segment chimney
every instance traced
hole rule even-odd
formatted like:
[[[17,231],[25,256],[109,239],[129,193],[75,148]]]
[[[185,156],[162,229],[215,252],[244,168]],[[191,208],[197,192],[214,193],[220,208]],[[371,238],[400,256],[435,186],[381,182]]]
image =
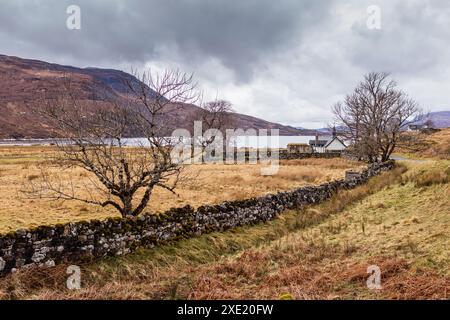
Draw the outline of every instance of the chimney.
[[[336,128],[334,125],[332,132],[333,139],[334,138],[338,137],[337,136]]]
[[[316,151],[317,151],[318,145],[319,136],[318,132],[316,132],[315,139],[315,144],[313,149]]]

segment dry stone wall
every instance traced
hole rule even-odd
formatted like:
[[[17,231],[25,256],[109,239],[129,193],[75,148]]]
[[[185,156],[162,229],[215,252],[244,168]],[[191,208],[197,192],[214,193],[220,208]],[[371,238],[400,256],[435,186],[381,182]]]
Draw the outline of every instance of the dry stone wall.
[[[316,186],[307,186],[295,190],[239,201],[231,201],[216,205],[201,206],[196,210],[189,206],[173,209],[159,215],[151,214],[145,214],[136,218],[112,218],[101,221],[77,222],[52,226],[43,226],[28,230],[19,230],[0,237],[0,274],[5,274],[20,268],[35,266],[52,266],[61,262],[70,262],[75,263],[90,260],[108,255],[113,256],[123,255],[134,251],[137,247],[151,247],[180,239],[198,236],[215,231],[222,231],[246,225],[251,225],[271,220],[284,211],[322,202],[328,199],[338,190],[354,188],[359,185],[366,183],[369,178],[394,167],[394,162],[390,161],[385,163],[373,164],[358,174],[352,174],[350,178],[331,182]]]
[[[277,158],[280,160],[308,159],[311,158],[322,158],[327,159],[334,158],[338,158],[342,156],[342,152],[335,152],[313,153],[293,153],[289,152],[285,149],[281,149],[278,151]],[[241,158],[245,160],[245,162],[255,161],[261,159],[256,155],[248,151],[240,153]],[[262,158],[265,159],[271,155],[270,151],[266,154],[262,154]],[[234,155],[234,159],[238,159],[240,158],[236,152]]]

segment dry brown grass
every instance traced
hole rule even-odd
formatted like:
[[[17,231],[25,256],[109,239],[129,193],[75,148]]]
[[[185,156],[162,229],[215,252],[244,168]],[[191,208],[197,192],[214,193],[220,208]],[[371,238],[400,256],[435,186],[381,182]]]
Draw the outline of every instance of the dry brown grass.
[[[448,160],[423,163],[407,163],[408,171],[402,166],[371,179],[368,184],[349,190],[340,192],[328,202],[299,211],[290,211],[267,223],[221,233],[215,233],[145,250],[121,258],[108,258],[92,264],[82,265],[82,290],[70,291],[65,288],[66,274],[64,264],[51,269],[23,270],[0,279],[0,297],[6,299],[223,299],[277,299],[281,298],[308,299],[449,299],[450,287],[450,262],[448,252],[450,245],[450,184],[446,181],[419,186],[417,182],[426,171],[445,170],[449,164]],[[368,265],[378,265],[381,270],[382,290],[369,290],[366,286]]]
[[[186,168],[186,174],[197,178],[181,184],[177,190],[178,196],[165,190],[157,189],[147,210],[153,212],[161,212],[173,207],[177,207],[189,204],[195,207],[206,204],[219,203],[228,200],[244,199],[278,191],[284,191],[310,184],[316,184],[336,179],[343,178],[345,169],[360,168],[362,164],[340,159],[332,159],[328,160],[318,159],[296,161],[282,161],[278,175],[264,176],[260,175],[261,165],[193,165]],[[53,224],[79,220],[100,219],[117,215],[113,208],[102,208],[77,202],[71,202],[36,200],[27,199],[20,191],[28,183],[38,181],[40,173],[38,165],[48,160],[55,150],[49,147],[0,147],[0,195],[2,202],[0,209],[0,233],[6,232],[20,228],[33,227],[46,224]],[[89,181],[89,174],[81,169],[75,169],[62,171],[56,166],[50,166],[50,171],[64,181],[73,181],[79,188],[80,195],[86,195],[88,191],[81,187]]]
[[[450,291],[450,278],[441,276],[432,271],[418,270],[412,270],[405,260],[392,257],[379,256],[363,262],[354,263],[351,259],[351,255],[322,247],[310,247],[306,246],[298,249],[316,252],[320,249],[325,250],[326,257],[305,254],[301,256],[279,254],[275,257],[255,251],[247,251],[238,258],[232,261],[202,269],[190,285],[192,289],[186,292],[189,299],[278,299],[287,295],[295,299],[381,299],[448,299]],[[368,277],[367,270],[368,265],[378,265],[382,271],[382,290],[378,291],[368,290],[365,284]],[[275,262],[274,258],[280,259],[283,263]],[[178,294],[183,294],[181,287]]]
[[[412,148],[417,150],[415,151],[411,151],[410,148],[399,148],[395,151],[408,156],[417,157],[438,159],[443,160],[450,160],[450,128],[446,129],[442,129],[435,133],[431,134],[403,133],[406,135],[414,136],[418,135],[419,143]]]
[[[406,188],[414,188],[414,184],[401,185],[405,168],[399,168],[372,179],[368,184],[349,191],[342,191],[333,200],[300,212],[287,212],[278,219],[265,224],[222,233],[216,233],[136,253],[122,258],[108,259],[96,264],[82,266],[82,290],[69,292],[64,286],[66,275],[64,266],[36,271],[24,270],[0,280],[0,293],[3,298],[62,299],[275,299],[283,298],[306,299],[448,299],[450,284],[449,274],[435,266],[448,268],[448,264],[422,264],[422,259],[438,262],[449,238],[432,236],[425,240],[431,246],[425,245],[413,252],[396,249],[406,234],[417,233],[416,226],[424,223],[418,213],[423,211],[421,197],[418,208],[414,203],[406,203],[402,210],[407,212],[398,214]],[[428,212],[429,220],[422,228],[438,233],[446,230],[447,222],[438,210],[445,202],[440,195],[436,194],[440,201],[435,201],[436,209]],[[382,291],[373,291],[366,288],[367,266],[375,264],[382,270]],[[373,230],[379,226],[380,215],[391,217],[394,226],[400,221],[402,228],[385,229],[382,242],[375,241]],[[366,231],[361,230],[360,220],[362,213],[374,216],[366,221]],[[403,223],[404,217],[418,217],[419,222]],[[423,199],[436,193],[432,185]],[[390,202],[382,206],[380,200],[385,198],[390,194]]]
[[[343,158],[324,159],[318,158],[310,158],[306,159],[286,160],[281,160],[280,163],[283,166],[311,166],[320,168],[324,166],[331,169],[348,169],[348,160]]]
[[[429,139],[432,145],[429,149],[424,152],[424,156],[433,157],[437,157],[440,159],[450,159],[450,128],[444,129],[432,135]]]
[[[450,294],[450,263],[447,249],[450,244],[449,223],[449,184],[431,185],[424,189],[409,178],[405,181],[398,170],[393,174],[384,175],[384,179],[376,179],[366,186],[342,193],[324,205],[308,209],[304,222],[299,224],[301,230],[287,235],[263,248],[246,250],[240,255],[197,269],[189,287],[185,284],[178,289],[180,296],[195,299],[271,299],[289,296],[298,299],[363,299],[367,298],[400,299],[448,299]],[[382,291],[370,290],[366,287],[368,265],[378,265],[382,272]],[[429,164],[421,164],[414,168],[411,176],[417,176],[417,172],[426,171]],[[394,188],[387,188],[366,198],[368,192],[399,182]],[[441,162],[430,169],[445,165]]]
[[[437,184],[446,184],[450,182],[450,162],[446,161],[430,161],[425,165],[419,162],[419,165],[409,164],[412,169],[404,178],[404,182],[410,182],[414,183],[416,187],[426,187],[431,186]]]
[[[427,172],[420,173],[416,178],[416,186],[421,187],[434,185],[432,184],[444,184],[449,182],[450,180],[450,168],[446,168],[448,169],[444,171],[437,169],[431,170]]]

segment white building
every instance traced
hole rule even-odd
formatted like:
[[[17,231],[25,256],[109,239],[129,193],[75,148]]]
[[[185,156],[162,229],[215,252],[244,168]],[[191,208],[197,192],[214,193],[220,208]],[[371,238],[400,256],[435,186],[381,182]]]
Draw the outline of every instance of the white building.
[[[314,151],[315,152],[321,153],[328,152],[339,152],[344,151],[347,147],[345,143],[337,136],[336,129],[333,129],[333,133],[332,136],[318,136],[317,134],[315,140],[311,140],[310,139],[309,144]]]

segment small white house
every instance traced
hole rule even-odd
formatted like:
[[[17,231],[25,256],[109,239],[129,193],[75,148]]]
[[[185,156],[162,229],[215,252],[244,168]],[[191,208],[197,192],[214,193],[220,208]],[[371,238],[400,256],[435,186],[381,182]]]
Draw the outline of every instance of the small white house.
[[[428,125],[424,124],[410,124],[408,127],[408,131],[410,132],[419,131],[425,129],[429,128],[428,127]]]
[[[322,153],[325,152],[339,152],[345,150],[347,147],[345,143],[337,136],[336,129],[333,129],[333,133],[332,136],[320,136],[320,138],[317,134],[315,140],[310,140],[309,143],[314,152]]]

